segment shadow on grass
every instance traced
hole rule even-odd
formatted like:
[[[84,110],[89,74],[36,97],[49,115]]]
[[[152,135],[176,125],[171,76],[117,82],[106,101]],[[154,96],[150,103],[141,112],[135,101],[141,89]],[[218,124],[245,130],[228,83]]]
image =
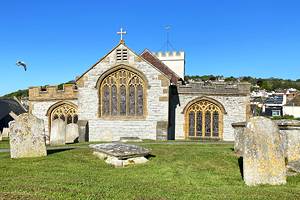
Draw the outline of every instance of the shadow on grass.
[[[238,160],[239,167],[240,169],[240,173],[242,177],[242,179],[244,179],[243,168],[243,157],[239,157]]]
[[[72,150],[76,148],[70,147],[67,148],[63,147],[65,148],[61,148],[49,149],[47,151],[47,155],[49,155],[62,152]]]
[[[149,159],[157,157],[154,155],[150,154],[144,157],[149,160]]]

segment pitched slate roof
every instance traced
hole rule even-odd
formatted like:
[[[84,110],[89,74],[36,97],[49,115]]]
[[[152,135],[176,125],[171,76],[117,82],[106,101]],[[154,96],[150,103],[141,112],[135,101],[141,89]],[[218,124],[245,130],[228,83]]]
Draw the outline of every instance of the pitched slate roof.
[[[181,78],[173,71],[166,65],[161,61],[154,55],[149,51],[146,49],[140,56],[154,66],[158,69],[164,74],[168,77],[169,77],[171,81],[173,84],[177,84],[177,83]]]
[[[297,96],[287,103],[286,106],[300,106],[300,95]]]
[[[265,101],[265,104],[282,104],[283,102],[283,95],[276,95],[268,97]]]
[[[0,120],[1,120],[8,115],[11,111],[18,115],[22,113],[27,112],[25,110],[16,100],[12,99],[0,99]]]

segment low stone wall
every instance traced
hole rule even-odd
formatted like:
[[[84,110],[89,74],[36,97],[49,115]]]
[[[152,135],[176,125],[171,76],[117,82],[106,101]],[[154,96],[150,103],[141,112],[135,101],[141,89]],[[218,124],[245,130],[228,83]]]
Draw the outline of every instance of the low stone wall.
[[[296,161],[300,160],[300,121],[294,120],[277,120],[275,122],[277,123],[281,136],[282,140],[282,144],[284,149],[285,158],[286,157],[288,162]],[[246,122],[240,122],[236,123],[233,123],[232,126],[234,128],[234,132],[235,140],[234,149],[235,153],[239,156],[243,156],[244,140],[244,130],[246,126]]]

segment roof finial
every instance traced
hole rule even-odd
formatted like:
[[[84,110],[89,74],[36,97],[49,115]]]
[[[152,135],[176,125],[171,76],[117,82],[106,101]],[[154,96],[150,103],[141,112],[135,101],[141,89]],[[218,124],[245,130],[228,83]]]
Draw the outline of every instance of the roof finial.
[[[124,43],[123,36],[124,35],[128,33],[125,31],[124,32],[122,27],[121,27],[119,32],[117,32],[118,36],[119,34],[121,38],[120,37],[120,42],[123,43]]]

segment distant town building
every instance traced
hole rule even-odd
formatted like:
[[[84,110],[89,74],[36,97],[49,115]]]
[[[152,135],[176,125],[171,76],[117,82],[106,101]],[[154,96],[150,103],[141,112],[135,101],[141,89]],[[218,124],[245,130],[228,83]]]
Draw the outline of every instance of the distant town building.
[[[295,117],[296,118],[300,118],[300,95],[297,96],[290,101],[285,105],[283,107],[283,114],[286,115],[291,115]]]

